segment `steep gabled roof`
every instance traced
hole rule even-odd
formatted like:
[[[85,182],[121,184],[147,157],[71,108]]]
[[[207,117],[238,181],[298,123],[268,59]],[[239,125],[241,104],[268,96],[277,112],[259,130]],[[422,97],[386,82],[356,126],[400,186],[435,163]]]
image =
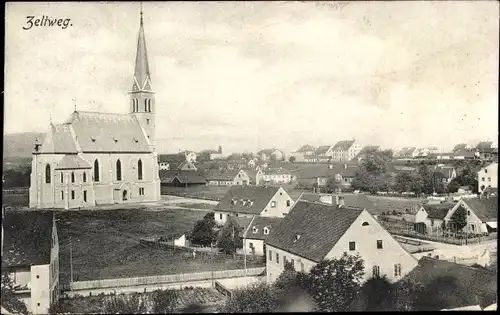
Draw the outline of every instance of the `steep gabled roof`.
[[[204,177],[208,180],[221,180],[230,181],[234,180],[237,175],[239,172],[239,170],[234,170],[236,171],[230,170],[225,170],[221,171],[217,170],[212,170],[208,172],[208,174]]]
[[[451,209],[455,206],[455,203],[445,203],[441,204],[429,204],[421,205],[428,214],[429,219],[438,219],[443,220]]]
[[[52,239],[53,212],[49,211],[34,211],[14,212],[6,212],[2,223],[4,231],[3,248],[2,267],[27,266],[49,264]]]
[[[365,209],[371,213],[375,210],[375,206],[374,202],[369,199],[364,195],[360,194],[341,194],[344,198],[344,205],[348,207],[352,207],[361,209]],[[300,198],[300,200],[312,202],[320,202],[320,199],[323,194],[303,193]],[[333,193],[332,200],[335,204],[335,196]]]
[[[240,187],[232,186],[213,210],[215,211],[219,211],[236,213],[259,214],[263,211],[266,206],[279,189],[279,187],[268,187],[246,186]]]
[[[325,146],[320,146],[315,150],[315,154],[319,155],[324,154],[330,149],[331,145],[323,145]]]
[[[454,152],[460,150],[462,150],[467,148],[467,144],[465,143],[461,143],[456,145],[455,146],[452,151]]]
[[[297,152],[303,152],[314,151],[315,149],[315,147],[311,145],[306,144],[308,145],[303,145],[301,148],[296,151]]]
[[[174,154],[159,154],[158,157],[158,161],[161,163],[165,163],[165,162],[169,163],[174,162],[181,163],[185,161],[186,161],[186,156],[184,152],[180,153]]]
[[[79,156],[77,155],[65,155],[59,162],[55,168],[56,169],[90,169],[92,168],[90,164]]]
[[[465,149],[461,149],[454,153],[455,158],[457,156],[471,157],[475,157],[475,153],[473,151]]]
[[[132,90],[133,92],[138,91],[151,91],[150,82],[150,74],[147,53],[146,43],[144,29],[143,24],[142,11],[141,9],[140,26],[138,37],[136,57],[135,66],[134,76],[134,80]]]
[[[271,232],[265,244],[267,244],[316,262],[320,261],[327,255],[356,219],[364,211],[360,209],[336,206],[304,201],[298,201],[291,210]]]
[[[493,143],[492,141],[482,141],[477,144],[476,149],[490,149]]]
[[[278,225],[282,218],[256,216],[254,220],[250,224],[246,238],[248,239],[252,239],[265,240],[269,237],[270,233],[275,226]],[[269,233],[265,235],[264,230],[266,227]],[[255,226],[256,230],[253,230]]]
[[[355,143],[355,140],[343,140],[345,141],[340,141],[336,143],[332,150],[337,151],[337,150],[341,150],[345,151],[350,149],[349,148]]]
[[[452,296],[445,296],[445,303],[448,305],[443,305],[443,308],[453,308],[476,304],[481,301],[476,300],[477,295],[480,300],[485,297],[497,295],[497,277],[495,273],[484,269],[471,267],[464,265],[428,257],[424,256],[419,260],[418,265],[402,279],[410,279],[417,283],[421,283],[424,287],[435,281],[444,277],[450,277],[456,279],[456,284],[458,284],[458,291],[452,292],[462,297],[470,296],[471,301],[465,301],[469,303],[465,305],[457,304],[459,300]],[[447,294],[452,293],[447,290]]]
[[[484,222],[496,221],[498,216],[498,196],[487,198],[480,198],[462,199],[463,202],[475,213],[478,218]]]
[[[203,184],[206,182],[205,178],[199,175],[198,175],[196,171],[180,171],[173,177],[175,178],[171,180],[177,179],[179,183],[184,184]]]
[[[66,123],[64,124],[59,124],[55,125],[51,124],[49,129],[44,138],[43,143],[40,149],[40,153],[72,153],[76,154],[78,152],[77,147],[75,140],[72,135],[71,125]]]

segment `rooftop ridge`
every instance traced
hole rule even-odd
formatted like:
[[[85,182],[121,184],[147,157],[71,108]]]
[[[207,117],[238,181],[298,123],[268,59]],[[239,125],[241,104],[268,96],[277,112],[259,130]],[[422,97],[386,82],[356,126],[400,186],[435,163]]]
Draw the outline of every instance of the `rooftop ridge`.
[[[484,273],[491,274],[495,274],[495,272],[485,269],[472,267],[467,265],[456,263],[452,261],[443,260],[437,259],[433,257],[426,256],[422,256],[420,260],[427,260],[431,261],[438,262],[446,263],[458,266],[464,268],[476,271],[480,271]]]

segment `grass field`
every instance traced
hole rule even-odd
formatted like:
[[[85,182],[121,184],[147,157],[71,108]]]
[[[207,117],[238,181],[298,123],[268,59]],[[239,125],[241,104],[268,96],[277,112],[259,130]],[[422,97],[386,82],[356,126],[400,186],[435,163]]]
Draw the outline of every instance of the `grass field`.
[[[199,254],[196,259],[186,258],[185,252],[175,251],[170,249],[154,248],[139,243],[139,239],[143,237],[155,237],[180,235],[192,229],[195,222],[203,217],[207,213],[203,212],[175,209],[158,210],[152,211],[141,209],[120,210],[84,211],[57,212],[60,252],[60,276],[62,285],[68,284],[70,276],[70,253],[69,238],[72,238],[73,269],[74,281],[90,280],[112,278],[145,276],[243,268],[243,262],[220,258],[211,260]],[[248,267],[254,267],[251,262]]]
[[[2,196],[2,204],[3,206],[14,207],[28,207],[29,205],[29,195],[28,193],[24,194],[9,194],[3,193]]]

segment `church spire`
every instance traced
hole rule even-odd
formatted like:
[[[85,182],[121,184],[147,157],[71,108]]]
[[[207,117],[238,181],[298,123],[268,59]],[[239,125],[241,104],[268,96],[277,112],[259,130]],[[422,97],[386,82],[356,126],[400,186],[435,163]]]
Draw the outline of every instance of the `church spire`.
[[[151,91],[150,73],[147,55],[146,43],[143,22],[143,18],[142,3],[141,1],[140,20],[140,25],[138,38],[136,58],[135,65],[134,80],[132,90],[132,92],[143,91]]]

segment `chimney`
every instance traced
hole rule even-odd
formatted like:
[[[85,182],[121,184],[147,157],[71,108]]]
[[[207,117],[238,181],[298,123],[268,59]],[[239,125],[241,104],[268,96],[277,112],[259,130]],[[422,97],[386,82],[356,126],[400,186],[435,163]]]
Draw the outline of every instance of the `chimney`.
[[[342,195],[336,195],[336,205],[340,207],[344,206],[345,205],[344,202],[344,196]]]
[[[347,169],[347,164],[344,164],[344,169]]]
[[[321,196],[320,197],[320,202],[328,204],[333,204],[333,196],[331,195],[323,195]]]

